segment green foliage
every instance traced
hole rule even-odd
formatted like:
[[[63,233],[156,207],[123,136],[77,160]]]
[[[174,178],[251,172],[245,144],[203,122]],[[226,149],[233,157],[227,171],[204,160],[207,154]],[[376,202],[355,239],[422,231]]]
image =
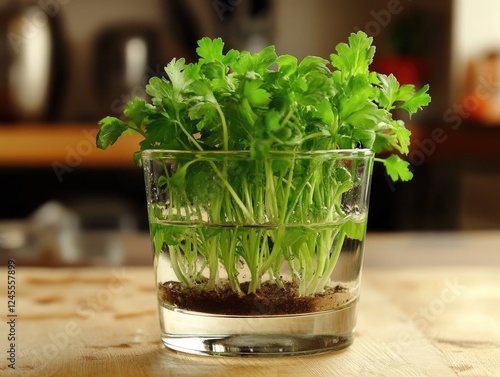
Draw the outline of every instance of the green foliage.
[[[402,160],[398,155],[392,155],[387,158],[383,159],[379,159],[385,166],[389,174],[390,178],[394,181],[400,179],[403,181],[408,181],[412,179],[413,175],[409,169],[409,162]]]
[[[99,122],[100,128],[96,137],[97,142],[97,147],[104,149],[114,144],[117,140],[128,128],[127,124],[120,120],[116,118],[107,116],[109,117],[104,118]]]
[[[366,226],[366,214],[354,214],[343,205],[343,199],[360,186],[357,168],[366,160],[355,158],[345,166],[336,161],[325,161],[320,157],[288,160],[276,158],[276,153],[322,151],[345,149],[369,149],[375,153],[388,152],[389,157],[376,159],[383,163],[391,179],[405,181],[413,178],[408,163],[400,157],[409,153],[410,132],[400,120],[393,119],[393,110],[405,110],[410,116],[430,102],[427,85],[417,91],[413,85],[400,85],[393,75],[382,75],[369,70],[375,51],[370,38],[362,32],[350,35],[348,44],[340,43],[328,60],[309,55],[301,61],[290,55],[277,55],[273,45],[254,54],[244,51],[231,50],[225,53],[222,39],[203,38],[198,43],[199,61],[187,64],[184,59],[173,59],[165,68],[166,78],[152,77],[145,90],[151,97],[151,104],[136,98],[125,106],[124,121],[112,116],[101,119],[96,145],[103,150],[112,145],[127,131],[137,132],[144,137],[134,157],[138,162],[139,152],[152,149],[196,151],[196,159],[181,161],[172,171],[163,166],[164,174],[156,178],[166,202],[149,203],[151,233],[157,254],[168,250],[174,272],[180,281],[187,286],[203,285],[210,290],[217,284],[219,263],[223,265],[233,289],[240,293],[237,266],[242,259],[252,273],[249,291],[255,293],[264,275],[281,285],[280,268],[286,262],[300,285],[299,293],[305,295],[320,292],[326,284],[336,264],[345,238],[362,241]],[[204,151],[246,151],[245,159],[216,161],[203,155]],[[212,228],[207,224],[220,224],[222,228]],[[204,261],[202,267],[198,266],[199,256]]]
[[[430,102],[427,85],[418,90],[412,85],[400,85],[395,77],[370,72],[369,67],[375,53],[372,38],[360,31],[350,36],[347,44],[341,42],[330,57],[330,61],[314,56],[305,57],[300,63],[291,55],[277,56],[274,46],[270,46],[255,54],[234,50],[224,53],[224,42],[220,39],[203,38],[198,43],[199,61],[187,65],[184,59],[173,59],[165,68],[168,79],[153,77],[147,86],[147,93],[152,97],[150,105],[136,98],[124,110],[127,122],[108,116],[100,121],[101,129],[97,137],[97,147],[104,149],[111,145],[128,129],[141,133],[145,139],[140,145],[141,150],[156,148],[196,150],[250,150],[253,157],[264,158],[271,150],[310,150],[368,148],[378,152],[394,152],[401,155],[408,154],[410,134],[402,122],[394,120],[391,111],[401,109],[412,115]],[[390,177],[394,179],[407,179],[411,175],[407,165],[390,160],[384,164]]]

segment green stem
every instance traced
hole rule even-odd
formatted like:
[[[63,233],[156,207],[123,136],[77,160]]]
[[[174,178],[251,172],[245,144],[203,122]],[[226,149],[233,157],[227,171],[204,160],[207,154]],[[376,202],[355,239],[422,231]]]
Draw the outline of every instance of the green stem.
[[[178,253],[182,255],[182,251],[177,249],[179,248],[173,246],[169,246],[169,252],[171,264],[175,274],[180,281],[185,285],[189,287],[192,286],[192,285],[190,281],[184,274],[181,270],[180,263],[178,259]]]
[[[277,200],[276,190],[274,182],[274,177],[272,167],[272,163],[266,160],[264,165],[266,178],[265,177],[266,185],[266,191],[265,204],[268,216],[270,221],[274,223],[278,221],[279,215]]]
[[[286,213],[287,213],[287,205],[289,200],[291,189],[293,185],[293,179],[296,161],[295,159],[295,155],[294,154],[291,163],[290,170],[289,168],[288,178],[286,182],[284,198],[283,199],[284,208],[281,209]]]
[[[176,123],[178,124],[182,131],[193,144],[194,145],[199,149],[197,150],[203,151],[203,149],[201,146],[193,136],[187,131],[179,120],[177,120]]]
[[[205,258],[207,261],[209,276],[206,288],[210,290],[215,288],[218,277],[219,260],[218,251],[220,243],[222,242],[220,234],[207,238],[204,234],[203,228],[201,228],[200,232],[203,236],[201,237],[201,241],[206,247],[206,253]],[[212,205],[210,208],[210,213],[209,217],[216,223],[220,223],[221,221],[220,217],[222,205],[222,198],[218,197],[212,201]]]
[[[277,231],[273,246],[269,256],[260,266],[258,272],[258,277],[259,279],[269,270],[281,253],[281,244],[284,237],[286,228],[284,226],[280,226]]]
[[[242,187],[244,195],[245,205],[246,208],[248,208],[253,211],[254,208],[253,203],[252,197],[249,190],[248,183],[246,176],[243,176],[242,179]],[[252,218],[254,218],[254,216],[252,213]]]
[[[315,172],[317,167],[317,163],[316,165],[310,168],[307,176],[302,178],[300,186],[296,187],[296,188],[292,197],[290,205],[284,217],[283,223],[288,223],[289,219],[297,205],[300,199],[303,199],[304,195],[304,191],[305,187],[310,186],[309,181]],[[300,213],[308,213],[303,211]]]
[[[250,270],[251,274],[251,281],[249,285],[248,293],[256,293],[260,286],[261,278],[263,274],[267,269],[261,268],[264,258],[270,254],[267,231],[262,230],[259,234],[259,237],[252,240],[250,250],[250,260],[252,261],[252,265],[249,265]]]
[[[238,228],[234,230],[231,242],[230,248],[231,252],[230,257],[230,265],[233,271],[229,274],[232,287],[233,287],[233,291],[237,292],[238,294],[242,294],[241,288],[238,279],[238,270],[237,272],[238,265],[239,255],[236,254],[236,246],[238,238]]]
[[[229,147],[228,146],[229,141],[228,130],[226,119],[222,110],[219,104],[216,102],[214,105],[218,113],[221,120],[222,129],[223,133],[223,150],[227,151]]]
[[[331,276],[339,258],[344,242],[346,236],[345,232],[341,230],[337,235],[337,236],[334,240],[335,244],[334,249],[331,255],[323,275],[315,287],[311,287],[314,289],[311,293],[315,292],[318,289],[323,289],[326,285],[328,280],[331,279]]]
[[[284,127],[286,125],[293,115],[295,111],[295,107],[294,104],[292,104],[287,114],[281,123],[279,127]]]
[[[219,236],[217,235],[207,241],[208,245],[207,250],[207,256],[209,268],[209,276],[208,281],[206,287],[207,290],[212,290],[215,288],[218,278],[218,242]]]
[[[223,174],[217,167],[213,161],[209,161],[209,163],[212,167],[214,171],[221,180],[228,191],[231,195],[238,206],[242,211],[246,219],[250,224],[254,224],[255,222],[252,215],[245,205],[234,190]]]
[[[306,242],[302,243],[298,249],[297,253],[299,256],[301,263],[301,282],[299,286],[299,296],[305,296],[307,293],[307,284],[312,276],[313,260],[310,253],[309,244],[309,240],[306,240]]]
[[[127,124],[126,125],[127,128],[132,130],[138,133],[145,138],[147,137],[146,133],[138,127],[133,127]]]
[[[325,277],[330,278],[332,271],[329,271],[331,265],[326,262],[333,262],[335,267],[338,256],[334,250],[331,257],[330,255],[330,251],[334,241],[340,231],[341,225],[332,230],[328,229],[321,232],[321,239],[318,243],[316,271],[309,283],[307,291],[312,294],[323,290],[324,286],[326,283]],[[343,243],[343,239],[340,246],[340,250]]]
[[[310,134],[302,138],[302,142],[307,141],[305,140],[313,139],[317,137],[321,137],[328,136],[325,133],[321,132],[315,132],[317,133]]]

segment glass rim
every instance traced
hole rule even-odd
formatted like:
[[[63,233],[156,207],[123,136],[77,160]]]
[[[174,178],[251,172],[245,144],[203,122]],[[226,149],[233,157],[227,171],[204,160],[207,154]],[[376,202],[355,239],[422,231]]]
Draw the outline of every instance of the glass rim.
[[[168,155],[191,156],[197,155],[202,156],[250,156],[251,152],[250,150],[230,150],[226,151],[222,150],[179,150],[157,149],[148,149],[141,152],[141,157],[149,158],[162,157],[167,157]],[[282,151],[276,150],[270,150],[268,156],[272,157],[289,156],[309,156],[333,154],[334,155],[342,155],[356,157],[371,157],[375,155],[375,153],[372,149],[366,148],[354,148],[350,149],[339,149],[317,150],[286,150]]]

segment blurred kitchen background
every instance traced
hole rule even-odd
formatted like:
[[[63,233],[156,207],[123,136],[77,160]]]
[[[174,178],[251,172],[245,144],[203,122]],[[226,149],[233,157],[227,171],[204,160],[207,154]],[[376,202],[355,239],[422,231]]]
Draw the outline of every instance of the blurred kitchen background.
[[[413,133],[413,148],[409,156],[416,177],[409,183],[391,183],[378,165],[373,180],[369,225],[369,231],[500,229],[500,24],[497,19],[500,3],[496,0],[380,0],[349,2],[342,0],[76,0],[0,0],[0,251],[26,250],[32,253],[46,252],[49,261],[52,250],[64,250],[66,260],[78,263],[82,251],[119,262],[121,246],[105,234],[147,231],[146,209],[142,171],[132,164],[131,153],[136,150],[137,139],[131,136],[104,152],[95,149],[96,122],[105,115],[119,115],[127,101],[136,96],[145,97],[144,86],[149,77],[163,75],[163,66],[174,57],[193,58],[197,40],[203,36],[222,36],[228,48],[256,50],[274,43],[279,54],[293,54],[300,58],[310,54],[328,57],[334,46],[359,28],[374,37],[377,53],[372,68],[384,73],[393,72],[402,83],[430,84],[432,104],[408,123]]]

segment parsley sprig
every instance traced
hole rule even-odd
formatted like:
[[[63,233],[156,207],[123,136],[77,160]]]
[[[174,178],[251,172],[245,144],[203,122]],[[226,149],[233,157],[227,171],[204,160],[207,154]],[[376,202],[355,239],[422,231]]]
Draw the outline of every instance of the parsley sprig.
[[[152,99],[150,104],[137,98],[127,104],[124,113],[126,121],[108,116],[99,122],[101,127],[97,137],[97,146],[104,149],[115,143],[120,136],[128,130],[135,131],[145,138],[140,144],[141,151],[150,149],[187,150],[250,150],[252,157],[265,157],[273,150],[318,150],[367,148],[377,152],[393,152],[388,157],[376,159],[382,162],[392,180],[408,180],[412,178],[408,163],[399,156],[409,153],[410,133],[401,120],[393,119],[393,110],[400,109],[407,111],[410,116],[430,102],[427,85],[418,90],[412,85],[400,85],[394,76],[369,71],[375,51],[371,38],[361,31],[350,36],[348,44],[340,43],[328,60],[311,55],[300,61],[289,55],[277,55],[274,46],[270,46],[255,54],[233,50],[224,53],[224,42],[220,39],[203,38],[198,43],[199,61],[187,64],[184,59],[174,59],[165,67],[167,78],[152,77],[146,89]]]

